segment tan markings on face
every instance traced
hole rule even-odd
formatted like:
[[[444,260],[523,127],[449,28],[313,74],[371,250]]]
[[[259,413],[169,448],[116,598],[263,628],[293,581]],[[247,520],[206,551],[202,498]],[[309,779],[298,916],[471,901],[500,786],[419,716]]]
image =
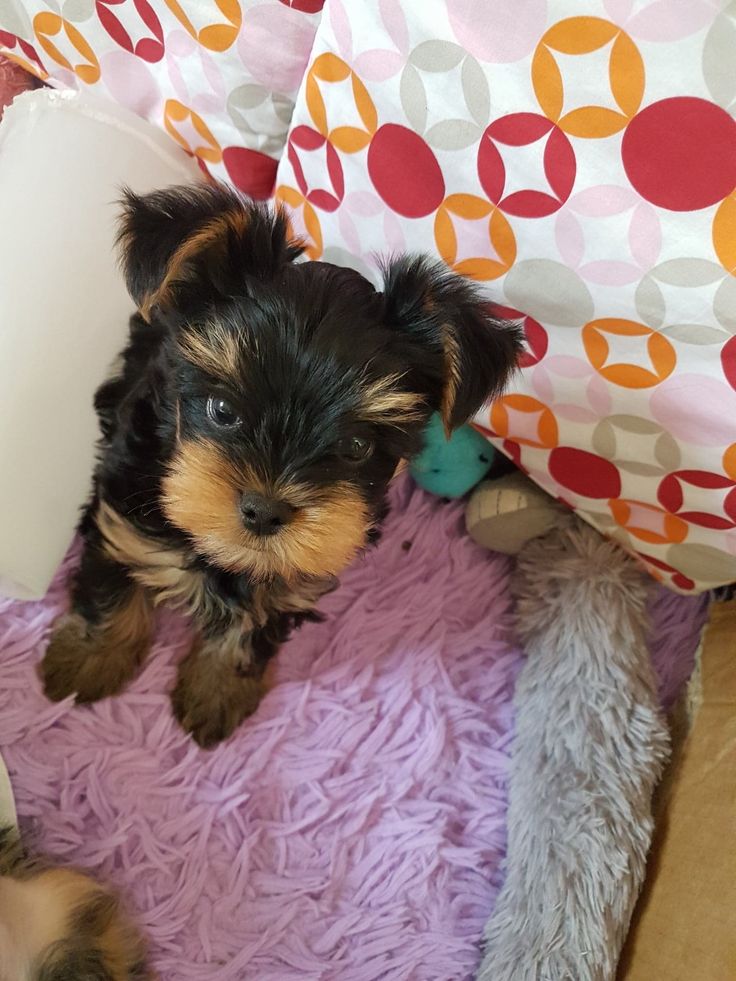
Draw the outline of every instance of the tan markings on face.
[[[360,413],[362,418],[370,422],[400,425],[407,422],[420,421],[424,415],[424,402],[421,396],[415,393],[403,391],[398,387],[401,379],[399,375],[393,375],[376,380],[365,386],[362,393]]]
[[[461,378],[461,362],[460,349],[451,327],[447,326],[443,332],[444,353],[446,369],[446,380],[440,407],[440,413],[443,421],[445,432],[449,439],[451,432],[450,422]]]
[[[183,241],[171,257],[163,279],[155,291],[144,298],[140,306],[140,311],[145,320],[149,320],[153,309],[157,306],[167,306],[171,302],[173,288],[177,282],[185,282],[191,274],[191,263],[196,255],[214,247],[226,247],[230,230],[239,236],[243,235],[247,226],[247,215],[238,209],[218,214],[191,236]],[[123,250],[131,244],[123,239]]]
[[[190,329],[184,332],[179,341],[179,347],[186,360],[216,378],[228,379],[238,381],[240,374],[240,368],[243,349],[237,337],[212,320],[207,323],[203,332]]]
[[[365,543],[370,524],[366,506],[358,492],[349,484],[341,483],[319,491],[300,485],[290,484],[268,488],[254,471],[240,472],[213,446],[206,442],[185,441],[181,445],[163,484],[162,504],[167,517],[178,527],[192,537],[198,549],[220,566],[235,572],[247,572],[257,579],[268,579],[278,574],[288,580],[301,575],[319,577],[335,575],[347,565]],[[296,508],[294,519],[276,535],[264,539],[246,532],[241,520],[238,506],[240,494],[246,489],[275,494]]]
[[[191,535],[201,550],[210,557],[227,565],[234,549],[243,549],[247,538],[239,512],[238,504],[241,493],[247,488],[265,493],[267,489],[254,471],[240,472],[208,441],[185,441],[180,444],[168,473],[162,484],[162,503],[165,514],[177,527]]]

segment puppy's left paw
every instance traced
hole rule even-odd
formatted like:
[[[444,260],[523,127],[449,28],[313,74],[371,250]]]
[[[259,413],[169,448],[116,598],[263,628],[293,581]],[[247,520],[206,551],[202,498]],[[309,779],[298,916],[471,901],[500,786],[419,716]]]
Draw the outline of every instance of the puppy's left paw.
[[[175,717],[185,731],[204,749],[212,748],[230,736],[243,720],[255,712],[267,689],[265,681],[261,678],[238,675],[230,664],[229,670],[223,670],[209,658],[194,650],[181,663],[176,685],[172,693],[172,704]]]

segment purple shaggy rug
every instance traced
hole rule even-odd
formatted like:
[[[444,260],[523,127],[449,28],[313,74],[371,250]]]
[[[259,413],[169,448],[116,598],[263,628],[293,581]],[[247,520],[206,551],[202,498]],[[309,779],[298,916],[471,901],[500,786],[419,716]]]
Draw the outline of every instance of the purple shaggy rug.
[[[187,644],[187,628],[171,614],[163,614],[156,647],[143,674],[125,695],[88,708],[49,704],[42,696],[35,673],[52,621],[66,601],[62,574],[43,604],[0,603],[0,748],[9,769],[22,823],[37,827],[42,848],[60,859],[92,870],[120,886],[151,939],[154,962],[164,981],[451,981],[470,977],[478,963],[480,938],[499,886],[505,836],[506,785],[512,725],[511,697],[522,654],[510,638],[509,561],[481,549],[461,533],[462,504],[443,505],[406,482],[393,488],[393,508],[382,542],[345,574],[341,588],[322,602],[328,621],[304,627],[280,655],[279,684],[231,741],[210,754],[197,749],[172,722],[167,693]],[[706,606],[703,599],[677,596],[656,588],[653,603],[653,652],[667,702],[689,673]]]

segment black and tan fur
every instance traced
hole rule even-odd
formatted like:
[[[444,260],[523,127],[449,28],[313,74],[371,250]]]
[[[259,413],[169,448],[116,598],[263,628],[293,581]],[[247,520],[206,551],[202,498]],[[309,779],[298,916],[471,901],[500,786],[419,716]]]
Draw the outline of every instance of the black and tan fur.
[[[140,934],[127,917],[116,896],[82,873],[54,866],[30,855],[22,845],[14,828],[0,828],[0,981],[150,981],[153,976],[146,968],[145,946]]]
[[[399,258],[386,264],[383,293],[354,271],[319,262],[295,263],[301,248],[289,239],[285,217],[220,187],[201,186],[127,197],[120,237],[128,286],[138,306],[120,373],[99,390],[97,404],[103,437],[93,496],[81,526],[86,545],[73,590],[72,611],[53,636],[41,670],[47,695],[56,700],[75,692],[78,701],[90,701],[119,691],[139,669],[150,642],[153,608],[163,600],[187,610],[199,628],[199,638],[181,666],[172,699],[176,716],[201,745],[211,745],[229,734],[263,697],[265,665],[292,627],[308,616],[342,570],[370,541],[384,513],[387,486],[400,463],[418,451],[430,412],[441,411],[448,432],[468,419],[484,401],[502,389],[520,350],[517,330],[492,319],[472,286],[422,258]]]

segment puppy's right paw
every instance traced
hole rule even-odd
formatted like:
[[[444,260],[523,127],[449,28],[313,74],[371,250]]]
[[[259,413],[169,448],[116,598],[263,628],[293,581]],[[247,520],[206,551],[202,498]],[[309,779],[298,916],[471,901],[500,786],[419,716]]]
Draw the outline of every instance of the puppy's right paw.
[[[38,669],[45,695],[52,701],[60,701],[70,695],[75,695],[77,703],[89,703],[118,693],[135,674],[142,658],[141,652],[133,652],[119,645],[115,648],[108,645],[109,637],[104,631],[95,630],[79,614],[70,614],[59,623],[54,631],[47,651]]]

